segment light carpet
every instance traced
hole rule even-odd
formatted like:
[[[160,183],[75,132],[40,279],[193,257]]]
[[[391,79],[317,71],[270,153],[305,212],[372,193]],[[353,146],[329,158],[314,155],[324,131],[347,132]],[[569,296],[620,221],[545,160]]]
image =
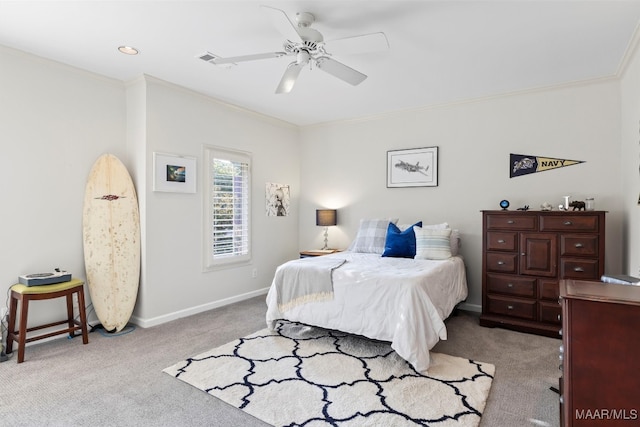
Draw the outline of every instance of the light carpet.
[[[390,348],[390,344],[344,333],[283,321],[278,323],[275,331],[264,329],[166,368],[165,372],[274,426],[299,426],[316,427],[328,425],[350,427],[377,426],[478,426],[488,397],[495,369],[494,365],[436,353],[431,353],[431,365],[427,373],[419,374]]]

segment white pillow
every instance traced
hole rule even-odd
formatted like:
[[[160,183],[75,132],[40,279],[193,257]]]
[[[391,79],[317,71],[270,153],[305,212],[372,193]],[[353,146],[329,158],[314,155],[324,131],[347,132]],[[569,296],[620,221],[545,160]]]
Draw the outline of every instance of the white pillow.
[[[459,250],[461,246],[461,242],[460,233],[458,229],[452,229],[450,240],[451,255],[453,256],[457,256],[459,252]]]
[[[398,221],[397,217],[392,219],[361,219],[359,229],[354,242],[350,245],[349,250],[353,252],[372,253],[382,254],[385,248],[385,244],[388,226],[391,221],[394,225]]]
[[[449,224],[445,222],[443,223],[439,224],[435,224],[425,225],[421,228],[428,229],[443,229],[450,228]]]
[[[460,233],[458,229],[452,229],[450,239],[450,243],[451,255],[454,256],[458,255],[461,244]],[[451,228],[447,222],[439,224],[425,225],[421,228],[426,229],[444,229]]]
[[[449,228],[423,228],[415,226],[414,230],[416,237],[416,254],[415,259],[425,259],[438,260],[447,259],[452,256],[450,238],[453,231]]]

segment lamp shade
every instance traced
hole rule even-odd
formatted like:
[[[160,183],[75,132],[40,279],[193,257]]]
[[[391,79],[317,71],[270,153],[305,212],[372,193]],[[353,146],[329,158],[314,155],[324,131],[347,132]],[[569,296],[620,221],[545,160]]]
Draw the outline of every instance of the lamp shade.
[[[337,223],[337,211],[334,209],[317,209],[316,212],[316,226],[335,226]]]

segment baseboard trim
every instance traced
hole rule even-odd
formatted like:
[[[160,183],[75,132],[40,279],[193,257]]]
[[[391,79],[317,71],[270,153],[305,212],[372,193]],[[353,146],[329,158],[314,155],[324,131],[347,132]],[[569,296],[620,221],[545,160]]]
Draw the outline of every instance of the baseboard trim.
[[[462,310],[479,313],[483,312],[482,311],[482,306],[478,304],[472,304],[464,302],[457,307],[458,308]]]
[[[131,317],[130,322],[140,327],[145,328],[156,326],[175,320],[210,310],[228,305],[262,295],[266,295],[269,289],[270,288],[264,288],[258,290],[243,294],[215,301],[205,304],[178,311],[157,317],[146,319],[141,318],[135,315]]]

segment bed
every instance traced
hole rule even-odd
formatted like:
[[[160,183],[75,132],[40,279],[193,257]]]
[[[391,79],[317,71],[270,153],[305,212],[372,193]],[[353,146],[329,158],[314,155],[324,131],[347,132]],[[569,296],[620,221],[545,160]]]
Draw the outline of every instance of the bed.
[[[376,231],[371,231],[370,224],[367,238],[363,240],[363,219],[356,239],[349,250],[319,257],[293,260],[279,266],[267,296],[266,325],[273,329],[277,321],[282,319],[360,335],[373,339],[391,342],[391,347],[419,372],[427,371],[430,362],[429,351],[439,340],[448,338],[444,322],[458,303],[467,298],[467,284],[463,258],[449,250],[437,256],[430,252],[431,259],[420,255],[425,230],[416,224],[399,228],[390,220],[377,220]],[[281,299],[288,288],[306,282],[299,274],[306,269],[330,270],[331,292],[317,291],[314,296],[305,295],[290,302]],[[389,230],[394,226],[394,235],[407,234],[401,244],[414,241],[414,256],[389,256],[392,237]],[[452,249],[451,228],[447,231],[428,231],[430,244],[439,239],[441,250],[444,243]],[[287,283],[281,280],[288,275],[295,278]],[[432,233],[446,235],[434,239]]]

